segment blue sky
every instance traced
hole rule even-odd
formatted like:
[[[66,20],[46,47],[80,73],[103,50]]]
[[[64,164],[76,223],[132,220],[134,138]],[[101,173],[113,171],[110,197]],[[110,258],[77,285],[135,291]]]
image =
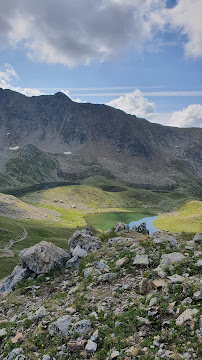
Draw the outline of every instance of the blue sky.
[[[21,92],[28,96],[54,93],[58,91],[63,91],[74,100],[84,102],[105,103],[157,123],[181,127],[194,126],[202,127],[202,25],[200,17],[202,13],[202,0],[80,0],[48,0],[44,1],[36,0],[0,0],[0,87],[7,88]]]

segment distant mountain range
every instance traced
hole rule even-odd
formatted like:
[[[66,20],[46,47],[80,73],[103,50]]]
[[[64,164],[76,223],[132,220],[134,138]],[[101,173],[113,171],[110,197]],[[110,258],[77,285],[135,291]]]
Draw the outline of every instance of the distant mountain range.
[[[80,181],[95,176],[102,176],[120,182],[153,189],[170,189],[186,183],[200,184],[202,177],[202,129],[196,128],[183,128],[168,127],[151,123],[108,106],[85,103],[78,103],[74,102],[64,94],[60,92],[53,95],[46,95],[35,97],[28,97],[13,91],[0,89],[0,191],[36,184],[52,182]]]

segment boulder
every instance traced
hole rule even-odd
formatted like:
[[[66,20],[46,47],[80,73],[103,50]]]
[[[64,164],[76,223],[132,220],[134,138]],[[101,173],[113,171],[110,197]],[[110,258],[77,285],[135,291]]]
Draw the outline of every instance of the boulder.
[[[112,229],[116,232],[124,231],[128,232],[129,231],[129,227],[128,224],[126,224],[122,222],[117,222],[114,228]]]
[[[25,249],[20,253],[20,257],[21,261],[23,267],[28,269],[36,274],[44,274],[48,272],[55,267],[59,266],[63,266],[67,260],[69,260],[71,256],[70,256],[69,252],[49,242],[43,241],[27,249]]]
[[[87,252],[87,253],[98,250],[102,247],[102,245],[101,241],[97,238],[91,235],[91,234],[92,233],[85,229],[81,230],[82,231],[77,230],[69,240],[69,244],[70,248],[74,249],[78,246],[81,246],[79,247]]]
[[[146,279],[142,279],[142,280],[139,285],[140,293],[141,295],[145,295],[149,293],[152,289],[152,287],[151,282]]]
[[[118,259],[115,264],[117,268],[118,267],[119,268],[124,266],[125,265],[129,262],[129,258],[125,257]]]
[[[89,352],[96,352],[97,348],[97,344],[93,341],[92,340],[88,340],[87,344],[85,348],[86,351]]]
[[[86,343],[87,345],[87,340],[82,340],[80,341],[71,341],[67,343],[67,347],[70,352],[79,352],[83,350],[84,350]]]
[[[82,320],[80,321],[79,321],[74,324],[73,325],[70,332],[71,337],[75,337],[74,336],[75,333],[80,335],[81,336],[87,333],[91,328],[91,321],[89,320]]]
[[[12,350],[3,360],[11,360],[16,359],[16,357],[20,358],[17,356],[19,356],[24,353],[24,350],[21,348],[16,348]],[[22,356],[21,359],[23,359]]]
[[[202,242],[202,233],[199,233],[195,235],[193,239],[193,241],[199,244],[201,244]]]
[[[79,257],[78,256],[74,256],[68,260],[65,265],[66,268],[69,269],[74,269],[78,268],[80,261]]]
[[[146,223],[142,222],[144,223],[142,223],[138,226],[134,226],[131,230],[132,231],[144,234],[149,234],[149,231],[146,227]]]
[[[107,273],[99,276],[97,280],[98,283],[110,283],[115,279],[116,279],[118,275],[117,273],[113,273],[109,272],[111,273]]]
[[[177,240],[173,234],[170,234],[164,231],[157,231],[151,236],[153,236],[153,240],[155,244],[163,244],[161,243],[169,244],[170,247],[173,248],[179,249],[180,247],[180,246]]]
[[[174,265],[179,263],[185,259],[185,257],[182,253],[178,252],[172,252],[174,253],[164,254],[161,257],[160,264],[162,268],[168,268],[170,265]]]
[[[72,253],[73,256],[78,256],[76,257],[82,258],[87,256],[87,251],[83,249],[78,245],[74,248],[74,249]]]
[[[171,282],[172,283],[183,283],[184,279],[185,278],[180,275],[176,274],[175,274],[171,276],[168,276],[168,278]]]
[[[157,279],[158,280],[153,280],[152,283],[152,285],[154,289],[158,289],[166,286],[166,282],[164,280],[160,279],[159,280]]]
[[[28,275],[28,273],[27,269],[23,268],[20,266],[16,266],[11,274],[12,275],[10,275],[0,283],[0,293],[7,293],[11,292],[15,285],[24,278]]]
[[[49,326],[48,330],[50,335],[53,336],[58,335],[66,337],[68,335],[69,329],[72,319],[72,317],[68,315],[67,315],[59,318]]]
[[[136,241],[132,238],[120,237],[113,237],[108,240],[108,244],[110,245],[114,245],[131,246],[137,246],[137,245]]]

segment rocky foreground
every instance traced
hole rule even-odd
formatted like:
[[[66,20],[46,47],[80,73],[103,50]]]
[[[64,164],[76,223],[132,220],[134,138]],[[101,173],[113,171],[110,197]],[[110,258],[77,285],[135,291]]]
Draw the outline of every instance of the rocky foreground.
[[[102,235],[102,241],[94,236],[90,230],[77,231],[69,241],[68,249],[64,250],[48,242],[44,241],[28,249],[23,250],[20,255],[20,263],[9,277],[0,283],[1,304],[0,309],[0,360],[30,360],[39,359],[43,360],[66,359],[156,359],[182,359],[189,360],[201,358],[202,318],[200,308],[202,297],[202,282],[200,276],[202,264],[201,253],[202,234],[197,234],[193,237],[189,234],[179,234],[175,235],[165,232],[158,232],[151,235],[144,235],[127,229]]]

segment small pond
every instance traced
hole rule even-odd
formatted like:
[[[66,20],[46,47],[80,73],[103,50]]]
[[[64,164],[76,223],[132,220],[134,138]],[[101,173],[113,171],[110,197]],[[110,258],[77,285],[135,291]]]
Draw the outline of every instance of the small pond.
[[[142,213],[124,212],[110,212],[108,213],[104,213],[92,214],[85,217],[86,221],[91,225],[98,229],[105,231],[106,231],[112,228],[116,223],[120,221],[130,225],[128,226],[131,228],[136,225],[137,226],[141,224],[139,223],[146,222],[147,228],[149,230],[150,234],[158,230],[153,224],[157,216],[150,216],[147,214]]]

